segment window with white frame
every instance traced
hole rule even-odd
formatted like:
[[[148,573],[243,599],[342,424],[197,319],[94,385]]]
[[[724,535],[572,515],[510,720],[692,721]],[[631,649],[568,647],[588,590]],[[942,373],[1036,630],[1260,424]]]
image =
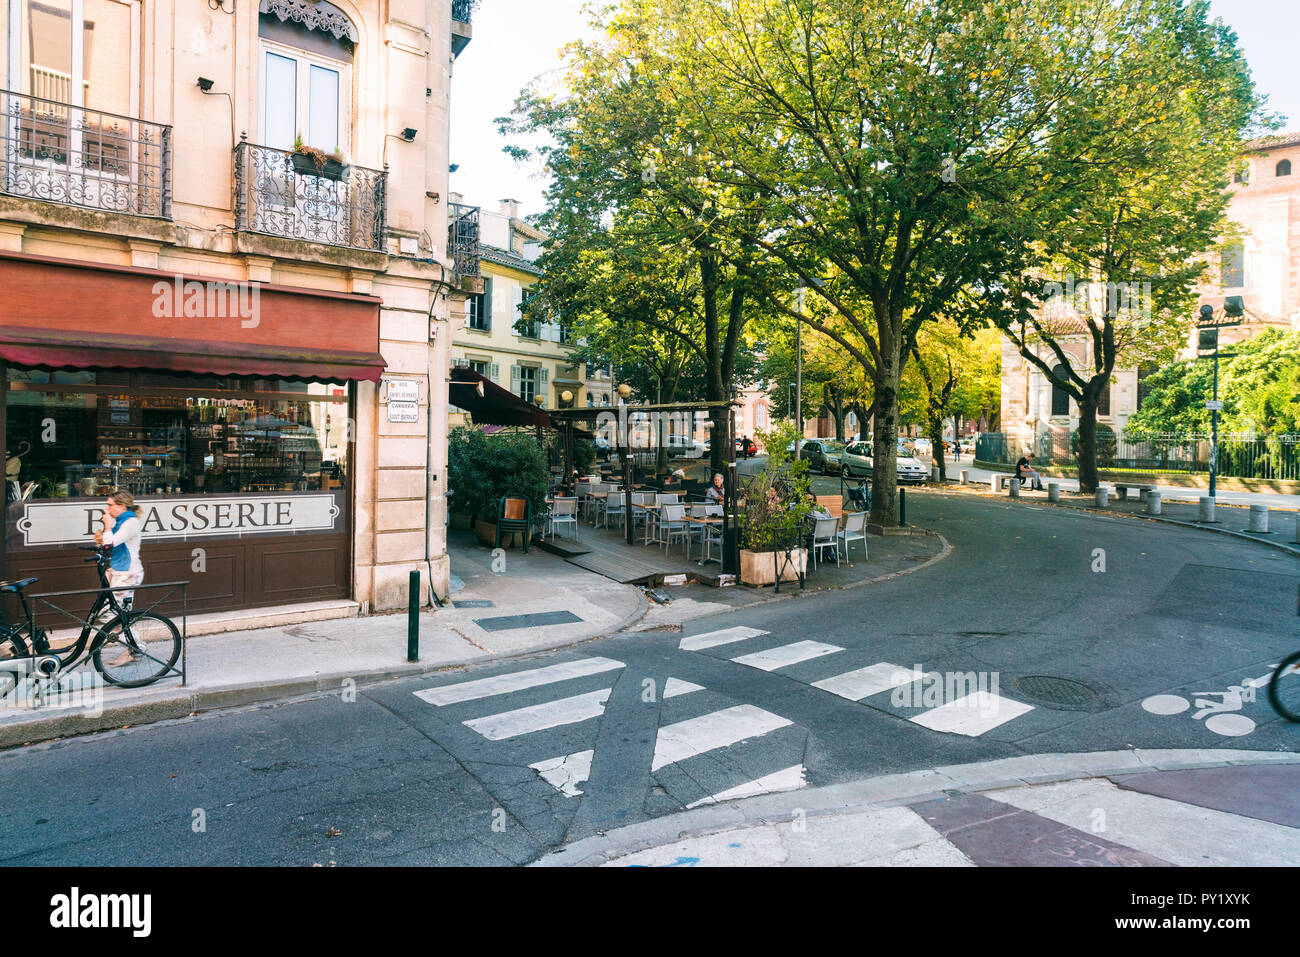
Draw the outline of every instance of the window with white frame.
[[[293,150],[297,142],[329,153],[349,151],[351,128],[351,76],[356,30],[341,11],[325,2],[310,7],[287,0],[262,0],[259,21],[259,100],[260,140],[263,145],[282,150]]]

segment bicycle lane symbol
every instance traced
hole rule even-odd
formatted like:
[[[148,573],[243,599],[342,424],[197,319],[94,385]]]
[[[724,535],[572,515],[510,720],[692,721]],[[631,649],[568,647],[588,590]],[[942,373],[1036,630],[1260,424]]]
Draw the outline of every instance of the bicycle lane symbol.
[[[1251,733],[1257,726],[1254,720],[1240,713],[1245,704],[1255,703],[1258,689],[1267,687],[1276,664],[1269,666],[1270,670],[1260,677],[1247,679],[1224,690],[1195,692],[1193,702],[1180,695],[1161,694],[1148,697],[1142,701],[1142,708],[1152,714],[1166,716],[1183,713],[1193,706],[1197,709],[1191,716],[1195,720],[1204,719],[1204,726],[1212,732],[1222,736],[1235,737]]]

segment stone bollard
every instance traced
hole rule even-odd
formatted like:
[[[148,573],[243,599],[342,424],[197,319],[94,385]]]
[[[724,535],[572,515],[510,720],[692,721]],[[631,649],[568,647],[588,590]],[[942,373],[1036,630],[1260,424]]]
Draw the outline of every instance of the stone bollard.
[[[1109,490],[1103,487],[1096,489],[1095,496],[1095,504],[1097,508],[1107,508],[1109,499]]]
[[[930,470],[930,480],[932,484],[940,484],[940,469],[936,466],[932,466]]]
[[[1008,483],[1009,493],[1009,497],[1014,498],[1019,498],[1020,488],[1020,479],[1013,479]]]
[[[962,469],[964,470],[960,470],[960,483],[963,485],[968,484],[969,478],[969,470]]]
[[[1059,483],[1053,482],[1049,482],[1047,488],[1049,502],[1058,503],[1060,500],[1060,487]]]
[[[989,481],[991,490],[994,494],[1000,492],[999,483],[999,473],[995,472],[990,477]]]
[[[1250,505],[1249,526],[1248,531],[1258,533],[1267,533],[1269,530],[1269,507],[1266,505]]]
[[[1152,515],[1161,515],[1162,511],[1161,492],[1154,490],[1150,490],[1146,496],[1147,514]]]
[[[1199,497],[1199,514],[1198,521],[1204,523],[1213,523],[1216,521],[1215,516],[1215,498],[1211,496]]]

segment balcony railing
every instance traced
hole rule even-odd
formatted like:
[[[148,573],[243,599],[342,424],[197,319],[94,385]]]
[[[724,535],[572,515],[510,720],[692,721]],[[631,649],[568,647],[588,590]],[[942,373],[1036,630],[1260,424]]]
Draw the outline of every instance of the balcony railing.
[[[309,156],[253,144],[242,138],[235,151],[235,225],[237,230],[332,245],[384,252],[385,245],[386,172],[329,162],[320,167]]]
[[[449,224],[448,252],[453,260],[456,273],[463,277],[476,277],[480,275],[480,256],[479,207],[453,203],[448,206]]]
[[[478,0],[452,0],[452,19],[459,22],[470,23],[473,11],[478,4]]]
[[[77,106],[60,101],[0,89],[0,193],[90,209],[165,219],[171,218],[170,126]]]

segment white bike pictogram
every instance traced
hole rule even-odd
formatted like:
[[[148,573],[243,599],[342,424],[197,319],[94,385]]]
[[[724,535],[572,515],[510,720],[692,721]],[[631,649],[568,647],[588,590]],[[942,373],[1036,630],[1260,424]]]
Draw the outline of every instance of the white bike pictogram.
[[[1151,714],[1172,715],[1184,712],[1194,706],[1197,710],[1190,716],[1195,720],[1204,720],[1204,726],[1216,734],[1233,737],[1249,734],[1257,727],[1254,720],[1240,713],[1246,704],[1255,702],[1258,689],[1267,686],[1276,665],[1271,665],[1270,670],[1260,677],[1247,679],[1222,691],[1208,691],[1194,692],[1194,702],[1189,702],[1184,696],[1163,694],[1151,696],[1143,700],[1142,707]]]

